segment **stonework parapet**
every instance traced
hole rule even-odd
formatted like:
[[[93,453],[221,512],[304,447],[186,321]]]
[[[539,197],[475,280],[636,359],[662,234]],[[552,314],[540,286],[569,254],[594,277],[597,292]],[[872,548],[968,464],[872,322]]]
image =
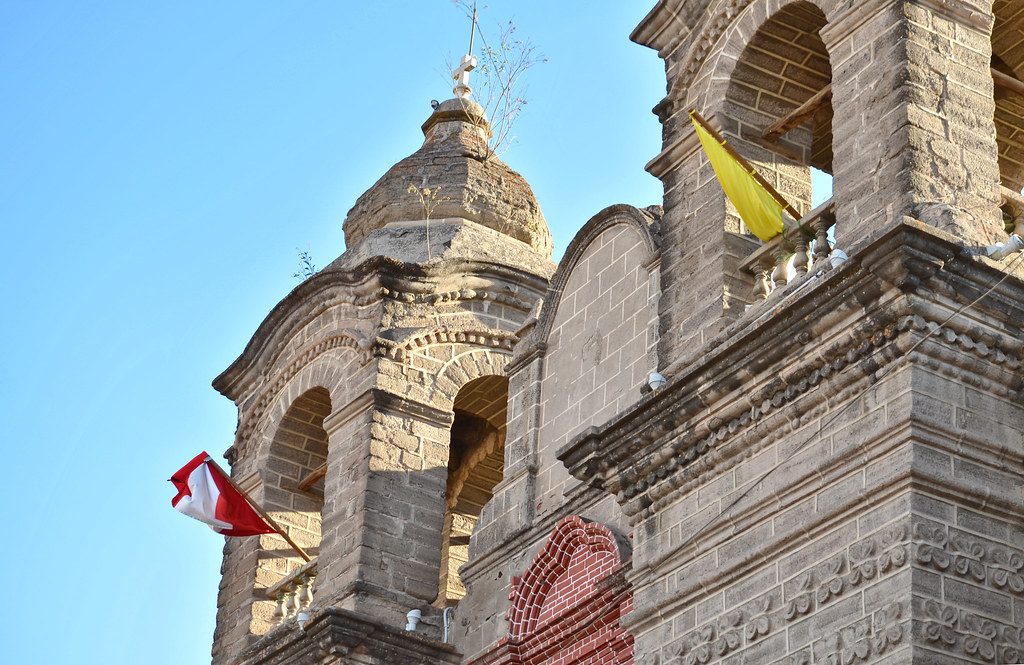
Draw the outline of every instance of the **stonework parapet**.
[[[452,646],[393,626],[389,626],[370,616],[336,607],[326,607],[318,610],[311,610],[308,623],[301,629],[294,621],[283,624],[260,639],[256,644],[242,652],[237,662],[241,665],[303,665],[314,661],[326,665],[392,665],[396,663],[407,663],[415,665],[457,665],[462,658]]]

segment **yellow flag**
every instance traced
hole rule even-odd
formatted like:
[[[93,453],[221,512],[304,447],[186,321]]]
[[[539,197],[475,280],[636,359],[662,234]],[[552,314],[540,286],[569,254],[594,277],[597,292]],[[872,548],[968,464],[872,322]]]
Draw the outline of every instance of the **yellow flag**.
[[[734,159],[712,135],[690,115],[698,136],[726,195],[733,204],[745,224],[760,240],[767,241],[783,231],[782,211],[784,207]]]

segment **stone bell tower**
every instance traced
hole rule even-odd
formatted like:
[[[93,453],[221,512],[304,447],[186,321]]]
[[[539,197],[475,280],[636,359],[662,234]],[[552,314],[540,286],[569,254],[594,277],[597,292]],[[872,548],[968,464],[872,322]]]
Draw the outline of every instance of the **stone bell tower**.
[[[487,144],[491,131],[482,108],[469,98],[467,82],[460,80],[456,97],[439,104],[423,125],[423,147],[397,164],[359,198],[344,222],[347,251],[284,298],[263,322],[241,356],[213,384],[239,406],[237,437],[227,453],[234,476],[313,557],[305,564],[276,535],[226,542],[214,652],[214,663],[313,662],[456,662],[455,651],[441,642],[442,612],[465,592],[453,571],[465,560],[466,538],[502,471],[507,391],[505,367],[519,329],[545,290],[553,269],[551,236],[529,184],[494,155]],[[415,634],[404,632],[410,611],[419,616]]]
[[[664,127],[664,149],[647,166],[664,183],[659,356],[669,381],[604,426],[579,435],[558,453],[575,478],[614,495],[634,531],[631,583],[634,609],[622,622],[635,639],[635,659],[643,664],[1024,663],[1024,409],[1022,405],[1024,258],[1008,233],[1022,229],[1021,168],[1024,12],[1019,2],[1003,0],[659,0],[632,35],[665,60],[669,93],[655,108]],[[763,245],[744,233],[693,132],[688,110],[696,108],[798,209],[799,222]],[[834,175],[831,199],[810,211],[811,166]]]

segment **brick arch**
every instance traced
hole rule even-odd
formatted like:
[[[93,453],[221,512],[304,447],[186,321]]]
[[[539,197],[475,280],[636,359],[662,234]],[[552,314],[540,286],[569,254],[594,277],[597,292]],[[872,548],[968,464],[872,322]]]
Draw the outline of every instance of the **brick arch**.
[[[510,637],[520,637],[536,631],[542,623],[556,619],[593,590],[596,582],[617,571],[623,562],[614,534],[606,527],[597,523],[589,523],[576,516],[569,516],[559,522],[525,574],[513,582],[510,597],[512,603],[507,615]]]
[[[509,631],[493,648],[470,661],[471,665],[502,663],[509,665],[624,665],[633,663],[633,638],[621,625],[622,618],[632,610],[632,591],[623,574],[629,565],[627,547],[622,547],[611,531],[601,524],[589,523],[577,516],[568,516],[558,523],[545,544],[523,576],[514,580],[510,594],[511,607],[507,615]]]

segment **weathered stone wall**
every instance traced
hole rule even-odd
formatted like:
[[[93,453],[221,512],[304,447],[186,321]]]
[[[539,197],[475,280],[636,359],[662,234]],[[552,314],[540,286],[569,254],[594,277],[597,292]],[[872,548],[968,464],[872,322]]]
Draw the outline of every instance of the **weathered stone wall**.
[[[1019,12],[999,2],[994,29],[988,3],[853,2],[724,1],[686,2],[671,11],[660,5],[632,37],[659,50],[666,63],[670,94],[655,108],[663,123],[664,150],[647,167],[665,183],[665,242],[678,250],[664,257],[661,344],[662,357],[684,358],[740,314],[740,308],[729,307],[723,231],[735,231],[737,223],[693,136],[687,111],[695,107],[723,132],[766,178],[793,199],[795,209],[805,213],[809,192],[808,164],[835,173],[833,189],[838,219],[835,232],[839,245],[847,249],[872,233],[910,217],[954,234],[969,246],[981,247],[1005,239],[997,206],[1001,162],[1005,183],[1011,187],[1021,179],[1015,163],[1020,136],[1013,127],[1018,101],[994,91],[989,69],[993,38],[999,39],[996,64],[1012,71],[1021,62],[1015,53],[1012,66],[1001,58],[1013,49],[1022,19]],[[830,81],[833,95],[818,114],[771,146],[760,133]]]
[[[492,645],[507,633],[505,618],[512,576],[521,575],[558,521],[567,514],[579,515],[622,532],[625,523],[611,498],[572,480],[554,453],[574,435],[594,425],[604,424],[640,398],[650,372],[657,368],[655,326],[658,295],[657,211],[642,211],[626,206],[614,206],[595,216],[577,233],[555,275],[538,319],[529,323],[524,340],[517,347],[510,375],[505,471],[492,499],[483,510],[470,542],[470,561],[461,573],[468,590],[457,611],[456,645],[470,658]]]
[[[351,391],[370,380],[371,355],[359,347],[353,327],[338,329],[324,323],[304,327],[279,351],[279,369],[240,399],[239,430],[246,437],[230,451],[233,458],[232,474],[257,502],[264,506],[298,544],[314,556],[319,552],[323,501],[317,492],[302,492],[297,487],[302,477],[326,459],[329,433],[322,427],[324,412],[334,402],[350,399]],[[277,535],[266,535],[256,538],[226,539],[214,645],[214,662],[227,662],[256,637],[267,632],[276,622],[273,616],[275,603],[261,593],[305,562]],[[336,321],[339,313],[336,309],[325,319]],[[356,326],[359,322],[350,320],[344,323]]]
[[[634,529],[633,585],[635,606],[625,626],[634,635],[637,658],[686,663],[730,662],[805,663],[847,659],[853,662],[984,662],[981,650],[1017,659],[1024,606],[1024,547],[1020,518],[1024,503],[1024,415],[1019,406],[1022,339],[1014,322],[1020,314],[1016,299],[1024,287],[1016,278],[985,295],[1000,273],[959,249],[951,237],[909,226],[892,230],[839,269],[805,286],[782,306],[765,305],[724,332],[708,353],[613,424],[578,438],[560,454],[576,476],[616,494]],[[964,314],[949,296],[951,284],[979,299]]]
[[[1002,185],[1019,192],[1024,185],[1024,97],[997,85],[995,92],[995,122],[999,153],[999,166]],[[1012,0],[996,0],[993,4],[994,24],[992,30],[992,67],[1019,80],[1024,74],[1024,49],[1019,48],[1024,39],[1024,8]]]
[[[463,386],[483,377],[502,377],[518,329],[546,283],[546,275],[522,270],[543,263],[516,241],[463,221],[453,231],[452,256],[440,255],[427,266],[380,258],[343,258],[299,287],[270,314],[241,358],[214,383],[239,404],[239,429],[230,454],[235,477],[247,482],[254,498],[277,512],[291,535],[319,555],[311,570],[316,579],[312,614],[328,607],[374,617],[385,626],[404,627],[409,609],[423,609],[422,633],[439,639],[441,630],[438,603],[450,435],[456,399]],[[265,595],[268,587],[287,583],[303,563],[272,536],[227,545],[214,662],[228,662],[280,638],[274,602]],[[490,237],[490,254],[506,256],[504,265],[464,258],[461,237],[481,233]],[[311,503],[318,497],[296,490],[296,483],[327,459],[322,516]],[[402,246],[405,230],[374,230],[373,242]]]

